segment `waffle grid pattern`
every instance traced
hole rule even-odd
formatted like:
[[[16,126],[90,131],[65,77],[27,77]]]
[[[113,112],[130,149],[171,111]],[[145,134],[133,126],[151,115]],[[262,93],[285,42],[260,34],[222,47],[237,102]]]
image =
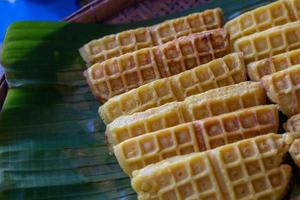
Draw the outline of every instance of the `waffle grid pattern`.
[[[189,162],[189,166],[182,164],[173,165],[163,171],[160,175],[154,178],[155,182],[159,183],[165,183],[160,186],[163,186],[161,190],[158,191],[158,196],[160,196],[164,199],[194,199],[194,198],[207,200],[212,199],[222,199],[222,193],[217,180],[214,176],[210,176],[209,174],[214,174],[213,167],[207,155],[199,157],[196,157]],[[173,184],[170,183],[173,182]]]
[[[296,165],[300,168],[300,139],[296,139],[292,144],[289,149],[289,152],[292,158]]]
[[[262,82],[263,86],[267,92],[268,95],[271,100],[279,104],[280,108],[286,115],[291,116],[300,112],[300,65],[296,65],[282,71],[277,72],[273,74],[262,77]]]
[[[193,69],[189,71],[186,71],[177,76],[174,76],[171,80],[173,86],[179,91],[181,91],[180,100],[183,100],[187,97],[197,94],[202,93],[211,89],[222,87],[245,81],[246,79],[244,62],[243,61],[242,55],[236,55],[234,60],[232,57],[224,57],[224,59],[214,60],[206,67],[198,67]]]
[[[266,75],[272,74],[276,72],[281,71],[288,68],[289,67],[295,65],[300,64],[300,50],[294,50],[289,52],[281,54],[275,56],[251,63],[250,62],[247,66],[248,75],[252,81],[260,81],[261,78]]]
[[[300,132],[300,114],[296,114],[298,115],[293,115],[292,117],[287,120],[286,125],[285,127],[284,127],[286,131],[291,132]]]
[[[193,121],[218,115],[235,111],[244,108],[248,108],[254,106],[265,104],[264,92],[260,90],[260,87],[259,89],[243,94],[241,91],[240,95],[232,96],[228,98],[225,98],[221,100],[213,99],[212,100],[207,102],[207,104],[189,104],[186,112],[185,113],[189,112],[189,116],[191,119],[191,121]]]
[[[112,145],[118,144],[128,139],[151,132],[170,127],[187,122],[184,118],[182,111],[182,107],[181,104],[176,102],[172,109],[168,109],[165,113],[158,113],[151,116],[147,116],[146,118],[139,118],[134,121],[132,121],[121,126],[110,128],[110,123],[107,127],[106,133],[108,138]],[[118,124],[118,121],[112,122]]]
[[[296,20],[300,20],[300,2],[297,0],[286,0],[289,4],[292,9],[294,14],[295,14]]]
[[[159,45],[178,38],[182,36],[186,36],[194,33],[198,33],[204,31],[220,28],[223,26],[223,19],[222,12],[220,8],[210,10],[206,10],[200,13],[191,14],[187,16],[172,20],[167,21],[157,25],[150,27],[152,37],[154,40],[154,45]]]
[[[178,157],[166,163],[161,162],[161,166],[150,166],[141,171],[150,170],[148,176],[144,175],[139,172],[135,173],[132,182],[134,188],[137,192],[140,200],[147,199],[147,196],[152,198],[171,199],[224,199],[255,199],[259,200],[268,199],[281,199],[286,191],[291,174],[291,167],[287,165],[280,165],[283,155],[287,150],[285,145],[280,146],[278,143],[282,142],[280,136],[273,134],[269,134],[231,144],[209,151],[201,153],[191,154],[187,156]],[[216,195],[225,194],[223,198]],[[157,184],[157,188],[152,186]]]
[[[122,32],[115,35],[110,35],[106,36],[101,39],[92,41],[86,45],[80,50],[83,54],[85,53],[85,58],[88,63],[92,64],[96,63],[100,63],[111,58],[116,57],[140,49],[148,47],[154,46],[151,38],[151,34],[148,28],[140,28],[136,29]],[[87,56],[86,54],[91,54]]]
[[[242,92],[242,87],[247,84],[240,83],[241,88],[236,87],[231,90],[231,95],[223,94],[217,97],[204,99],[206,95],[199,95],[198,100],[194,95],[192,100],[186,99],[181,102],[175,102],[171,104],[167,104],[144,112],[144,117],[141,112],[138,116],[124,116],[116,120],[107,126],[106,132],[109,142],[114,145],[133,137],[147,133],[153,132],[162,129],[175,126],[183,123],[202,119],[238,110],[244,108],[265,104],[265,97],[262,88],[256,83],[251,84],[252,88],[249,91],[245,86]],[[205,93],[208,94],[218,93],[219,89],[215,89]],[[126,123],[122,123],[125,119]]]
[[[266,58],[292,50],[296,49],[300,47],[300,22],[293,22],[287,24],[269,29],[262,32],[243,37],[235,41],[234,46],[234,50],[237,52],[243,52],[244,54],[245,61],[248,65],[248,63]]]
[[[92,41],[84,45],[80,50],[81,55],[88,64],[88,65],[93,64],[98,62],[102,62],[110,58],[125,54],[126,53],[135,51],[144,48],[163,44],[174,39],[194,33],[209,30],[220,28],[223,26],[223,17],[222,10],[218,8],[210,10],[208,10],[199,13],[195,13],[190,15],[172,20],[169,20],[157,25],[150,27],[139,28],[131,30],[121,32],[117,34],[112,34],[96,40],[92,40]]]
[[[225,24],[225,29],[229,31],[231,37],[231,41],[235,41],[235,40],[240,38],[254,33],[263,31],[272,27],[288,23],[294,21],[295,19],[293,12],[289,8],[289,3],[283,0],[280,0],[275,2],[259,8],[253,10],[245,13],[234,19]]]
[[[101,63],[95,64],[86,71],[88,82],[95,96],[101,101],[105,101],[114,96],[125,92],[142,85],[158,79],[178,74],[184,71],[206,63],[216,58],[222,57],[229,53],[230,49],[229,42],[229,34],[223,29],[219,29],[187,36],[178,39],[157,47],[147,48],[143,49],[108,60]]]
[[[245,67],[242,54],[238,53],[234,53],[213,61],[204,65],[201,65],[195,68],[172,77],[157,80],[147,84],[111,99],[101,106],[99,111],[104,122],[109,123],[118,117],[124,115],[128,115],[136,112],[140,112],[150,108],[156,107],[174,101],[182,101],[188,96],[207,91],[211,89],[242,82],[246,80]]]
[[[278,124],[278,113],[275,105],[268,106],[261,106],[245,109],[230,113],[180,125],[144,135],[127,140],[115,146],[115,154],[120,164],[126,173],[131,174],[134,170],[142,168],[150,164],[158,162],[170,157],[208,150],[244,139],[273,132],[277,132]]]
[[[254,138],[253,140],[241,141],[235,145],[230,146],[219,149],[216,159],[220,169],[223,169],[225,182],[231,182],[226,186],[230,194],[233,194],[232,199],[252,198],[257,199],[265,199],[272,198],[277,193],[276,190],[284,190],[288,183],[288,179],[283,169],[278,167],[282,160],[282,154],[286,153],[287,149],[281,149],[282,147],[278,138],[267,135],[268,136]]]

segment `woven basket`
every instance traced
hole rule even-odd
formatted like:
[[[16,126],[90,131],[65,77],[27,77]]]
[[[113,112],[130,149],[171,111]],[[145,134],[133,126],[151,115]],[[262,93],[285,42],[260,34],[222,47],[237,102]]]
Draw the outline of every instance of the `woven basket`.
[[[197,6],[201,4],[210,1],[208,0],[95,0],[88,4],[83,7],[65,19],[65,21],[69,22],[88,23],[95,23],[102,22],[114,24],[134,22],[166,15],[176,12],[178,12]],[[8,86],[5,80],[4,74],[0,79],[0,111],[3,104],[8,90]]]
[[[68,17],[65,20],[69,22],[92,23],[103,22],[115,24],[124,23],[134,22],[166,15],[173,13],[182,11],[193,7],[209,1],[210,0],[96,0],[92,2]]]

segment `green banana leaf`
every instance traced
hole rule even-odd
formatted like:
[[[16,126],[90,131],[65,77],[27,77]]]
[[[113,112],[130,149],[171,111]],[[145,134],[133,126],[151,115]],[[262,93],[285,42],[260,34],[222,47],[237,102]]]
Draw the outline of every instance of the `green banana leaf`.
[[[267,0],[240,1],[236,0],[213,0],[198,7],[184,12],[156,19],[133,24],[116,25],[96,24],[71,24],[63,22],[18,22],[11,25],[7,31],[3,46],[2,63],[5,67],[5,71],[8,83],[10,87],[3,109],[0,115],[0,199],[58,199],[81,199],[97,200],[106,199],[136,199],[136,195],[131,187],[129,178],[123,173],[114,156],[109,155],[104,136],[105,126],[99,117],[97,111],[100,104],[92,96],[82,74],[86,67],[78,52],[78,48],[92,39],[127,29],[154,24],[170,18],[173,18],[209,8],[222,7],[227,20],[249,9],[271,2]],[[297,187],[293,186],[291,193],[295,196],[299,193]]]

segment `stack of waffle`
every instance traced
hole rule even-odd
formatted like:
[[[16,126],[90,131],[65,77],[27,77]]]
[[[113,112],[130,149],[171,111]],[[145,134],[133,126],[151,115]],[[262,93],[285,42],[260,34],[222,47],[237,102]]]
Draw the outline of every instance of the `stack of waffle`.
[[[132,186],[138,195],[138,199],[263,199],[282,199],[286,193],[292,174],[291,167],[285,163],[284,157],[289,152],[297,165],[300,167],[300,124],[300,49],[300,0],[280,0],[247,12],[223,25],[223,12],[218,8],[167,21],[157,25],[130,30],[91,41],[79,50],[88,67],[85,76],[93,94],[102,104],[99,109],[99,115],[107,125],[106,136],[110,150],[116,157],[121,167],[132,179]],[[284,126],[289,133],[277,134],[280,129],[279,118],[279,110],[290,118]]]
[[[94,95],[101,101],[105,101],[112,97],[125,92],[142,85],[158,79],[172,76],[206,63],[220,57],[222,57],[230,52],[229,39],[228,33],[223,29],[215,29],[217,30],[206,31],[201,33],[197,33],[174,40],[162,45],[148,48],[142,49],[113,58],[106,60],[101,63],[97,63],[88,68],[85,73],[90,87],[92,90]]]
[[[209,151],[171,158],[156,164],[150,165],[141,170],[133,172],[132,186],[138,194],[139,200],[154,199],[273,199],[277,200],[281,199],[287,190],[292,173],[290,165],[282,164],[283,157],[288,150],[289,144],[286,143],[284,136],[273,133],[240,141],[220,147]]]
[[[160,45],[172,40],[180,37],[189,35],[193,33],[198,33],[204,31],[220,28],[223,26],[223,14],[220,8],[215,8],[217,9],[207,10],[203,12],[195,13],[187,16],[172,20],[169,20],[151,27],[145,27],[121,32],[117,34],[109,35],[99,39],[94,40],[86,44],[80,49],[80,53],[89,66],[90,65],[101,62],[113,57],[117,57],[124,54],[148,47]]]

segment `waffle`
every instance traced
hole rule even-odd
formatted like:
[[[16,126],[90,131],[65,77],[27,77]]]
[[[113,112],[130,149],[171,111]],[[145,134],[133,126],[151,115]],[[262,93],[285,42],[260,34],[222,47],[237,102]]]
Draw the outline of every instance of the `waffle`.
[[[229,31],[231,37],[231,41],[234,41],[240,38],[254,33],[263,31],[272,27],[288,23],[294,21],[295,19],[294,13],[289,8],[289,3],[286,1],[280,0],[273,3],[255,9],[250,11],[246,12],[238,17],[237,17],[230,21],[225,24],[225,29]]]
[[[233,45],[234,47],[234,51],[239,52],[244,52],[245,61],[247,64],[254,61],[260,60],[266,58],[298,48],[300,47],[300,21],[288,23],[284,25],[274,27],[264,31],[247,36],[241,38],[235,41]]]
[[[146,167],[133,173],[132,185],[133,189],[137,192],[139,200],[156,199],[168,200],[175,199],[181,200],[202,199],[223,199],[227,200],[236,199],[256,199],[261,200],[266,199],[279,200],[283,198],[288,188],[292,173],[291,167],[285,164],[281,164],[284,156],[288,150],[289,145],[285,143],[285,135],[271,134],[267,134],[229,144],[209,151],[174,157]]]
[[[189,35],[193,33],[197,33],[208,30],[218,29],[223,27],[223,14],[221,8],[216,8],[214,9],[210,9],[203,12],[200,12],[188,15],[189,16],[178,18],[173,20],[169,20],[160,24],[150,27],[150,31],[153,39],[154,45],[159,45],[178,38],[184,36]]]
[[[115,146],[114,147],[114,152],[120,165],[125,172],[130,175],[134,171],[142,168],[150,164],[158,162],[169,157],[187,154],[195,152],[204,151],[247,138],[256,137],[254,136],[275,132],[277,132],[278,126],[278,113],[276,105],[265,105],[248,108],[192,122],[187,123],[138,136],[127,140]]]
[[[293,116],[289,119],[288,119],[287,123],[285,125],[285,129],[290,132],[300,132],[300,114],[298,114]]]
[[[300,64],[300,51],[299,49],[291,51],[268,58],[258,61],[247,64],[247,68],[248,75],[252,81],[259,81],[263,76],[271,74],[285,69],[293,65],[295,65]]]
[[[115,145],[125,140],[136,136],[166,128],[175,126],[183,123],[210,117],[224,113],[231,112],[239,109],[266,104],[266,100],[264,91],[259,83],[255,82],[243,82],[238,84],[232,85],[210,90],[201,94],[191,96],[180,102],[174,102],[131,115],[119,117],[107,126],[106,133],[109,143]]]
[[[296,139],[292,144],[289,149],[289,152],[292,158],[296,165],[300,168],[300,139]]]
[[[193,68],[199,65],[207,63],[212,60],[224,56],[230,52],[229,39],[228,33],[223,29],[218,29],[186,36],[156,47],[146,48],[133,52],[95,64],[88,69],[85,74],[90,87],[93,93],[99,101],[104,102],[110,98],[157,79],[171,76]]]
[[[291,116],[296,114],[300,112],[300,65],[296,65],[270,75],[264,76],[261,81],[263,86],[267,92],[268,97],[275,103],[279,104],[281,111],[287,115],[287,116]]]
[[[100,107],[99,111],[100,115],[105,123],[109,123],[118,117],[125,115],[129,115],[138,112],[144,111],[151,108],[160,106],[169,102],[182,101],[187,97],[198,93],[202,93],[211,89],[242,82],[246,80],[244,60],[241,53],[233,53],[222,58],[216,59],[206,64],[197,67],[174,76],[157,80],[110,99],[110,100]]]
[[[295,16],[296,20],[300,20],[300,5],[299,0],[285,0],[288,2],[289,6],[292,10]]]
[[[79,51],[82,57],[86,62],[89,65],[96,63],[100,63],[110,58],[115,57],[147,47],[150,47],[162,44],[174,39],[194,33],[220,28],[223,26],[223,14],[221,8],[218,8],[196,13],[190,15],[171,20],[166,21],[157,25],[150,27],[139,28],[125,31],[119,33],[106,36],[92,41],[84,45]]]

